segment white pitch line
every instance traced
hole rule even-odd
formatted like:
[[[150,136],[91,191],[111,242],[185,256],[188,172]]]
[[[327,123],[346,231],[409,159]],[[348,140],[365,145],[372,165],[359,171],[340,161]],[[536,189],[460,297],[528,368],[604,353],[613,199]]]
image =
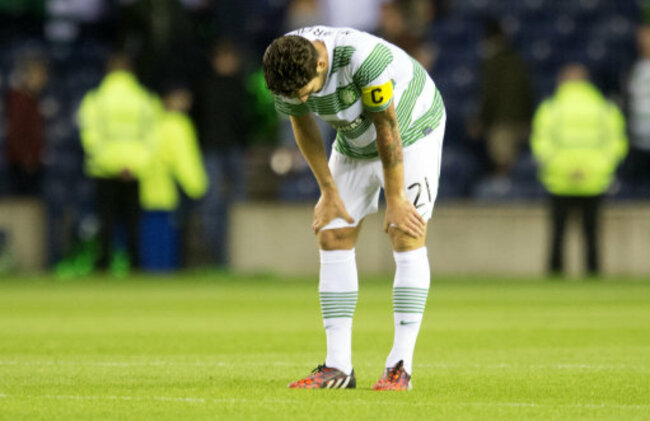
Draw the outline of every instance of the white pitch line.
[[[328,402],[346,405],[353,404],[401,406],[437,407],[444,406],[481,406],[527,408],[541,408],[545,407],[556,408],[617,409],[625,409],[646,410],[650,409],[650,405],[643,404],[589,403],[559,404],[527,402],[441,402],[421,401],[417,402],[393,401],[368,401],[360,399],[345,400],[339,399],[337,400],[328,400]],[[198,403],[198,404],[215,403],[247,404],[254,403],[270,403],[291,404],[304,403],[304,400],[294,399],[272,399],[224,398],[177,397],[161,396],[138,396],[116,395],[12,395],[0,393],[0,398],[5,399],[17,398],[67,400],[91,400],[96,401],[100,400],[113,401],[152,401]]]

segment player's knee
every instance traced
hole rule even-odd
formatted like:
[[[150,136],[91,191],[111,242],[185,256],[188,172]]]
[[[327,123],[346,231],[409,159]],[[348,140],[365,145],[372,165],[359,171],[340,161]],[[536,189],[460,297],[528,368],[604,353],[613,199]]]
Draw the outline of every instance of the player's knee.
[[[353,228],[342,228],[338,229],[322,230],[318,233],[318,241],[320,249],[325,250],[337,250],[350,249],[354,248],[356,237],[356,230]]]
[[[393,249],[394,250],[400,252],[418,249],[424,246],[426,241],[426,235],[416,238],[413,237],[400,230],[392,227],[389,231],[389,235]]]

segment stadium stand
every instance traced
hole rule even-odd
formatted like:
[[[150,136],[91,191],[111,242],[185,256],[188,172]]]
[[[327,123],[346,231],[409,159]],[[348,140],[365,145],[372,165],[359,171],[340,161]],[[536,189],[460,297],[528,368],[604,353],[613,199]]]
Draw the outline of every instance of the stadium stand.
[[[441,200],[472,197],[479,199],[533,199],[539,197],[539,187],[535,179],[535,169],[528,153],[522,153],[510,180],[511,189],[506,192],[491,192],[481,183],[485,174],[484,155],[467,138],[466,123],[476,109],[477,93],[480,76],[482,22],[491,17],[498,17],[512,40],[514,47],[526,60],[532,75],[537,103],[554,89],[556,69],[568,61],[584,62],[593,73],[596,84],[609,95],[620,98],[622,93],[621,78],[635,58],[635,31],[640,19],[639,5],[633,0],[610,1],[598,0],[561,1],[557,0],[458,0],[452,2],[446,15],[434,21],[425,38],[437,48],[437,57],[432,74],[445,100],[448,113],[447,131],[440,192]],[[54,203],[65,203],[64,195],[73,190],[91,194],[82,175],[82,157],[74,116],[82,95],[100,80],[103,61],[109,47],[108,42],[91,38],[76,42],[73,47],[45,43],[30,31],[27,35],[13,29],[0,32],[0,95],[5,91],[16,54],[27,49],[37,48],[45,52],[51,64],[51,80],[44,99],[48,133],[48,186],[65,185],[65,189],[52,188],[47,198]],[[290,175],[279,190],[279,200],[309,200],[318,195],[316,184],[309,181],[311,175],[307,171]],[[280,18],[265,23],[254,19],[254,36],[249,36],[247,45],[254,51],[278,30]],[[7,194],[3,149],[0,147],[0,195]],[[617,198],[629,198],[634,193],[621,186],[613,196]],[[248,30],[229,23],[228,30],[232,32]],[[281,17],[281,8],[273,7],[273,14]],[[0,121],[0,142],[2,142],[3,125]],[[224,17],[220,15],[214,19],[224,22]]]

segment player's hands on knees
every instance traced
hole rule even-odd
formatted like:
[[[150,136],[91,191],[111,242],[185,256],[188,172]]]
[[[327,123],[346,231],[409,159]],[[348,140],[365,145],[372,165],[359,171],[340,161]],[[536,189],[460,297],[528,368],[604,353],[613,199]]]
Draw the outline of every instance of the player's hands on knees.
[[[418,212],[414,205],[405,197],[392,201],[388,201],[384,223],[384,231],[388,234],[389,228],[393,227],[402,231],[413,238],[419,238],[425,235],[426,227],[426,222]]]
[[[313,223],[312,228],[316,234],[324,227],[336,218],[341,218],[350,223],[354,223],[354,219],[348,213],[342,200],[337,192],[328,191],[322,193],[314,209],[313,216]]]

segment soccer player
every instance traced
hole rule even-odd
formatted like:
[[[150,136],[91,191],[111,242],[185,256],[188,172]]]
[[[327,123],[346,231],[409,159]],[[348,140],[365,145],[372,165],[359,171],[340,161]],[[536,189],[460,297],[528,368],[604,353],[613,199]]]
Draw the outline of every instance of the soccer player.
[[[355,388],[356,384],[351,355],[352,319],[358,296],[358,282],[355,258],[355,245],[364,216],[377,211],[380,190],[383,186],[386,203],[384,229],[392,244],[396,266],[393,290],[395,341],[386,361],[386,368],[373,390],[406,390],[411,388],[412,357],[430,285],[430,272],[425,241],[427,222],[431,215],[438,188],[442,144],[446,115],[441,96],[424,69],[401,49],[375,36],[352,29],[316,26],[297,30],[274,40],[263,56],[263,70],[267,85],[276,97],[276,109],[289,115],[297,143],[318,182],[321,195],[314,209],[312,227],[317,236],[320,249],[319,295],[327,342],[327,359],[305,378],[289,384],[289,388]],[[338,131],[329,163],[313,114],[317,114]]]

